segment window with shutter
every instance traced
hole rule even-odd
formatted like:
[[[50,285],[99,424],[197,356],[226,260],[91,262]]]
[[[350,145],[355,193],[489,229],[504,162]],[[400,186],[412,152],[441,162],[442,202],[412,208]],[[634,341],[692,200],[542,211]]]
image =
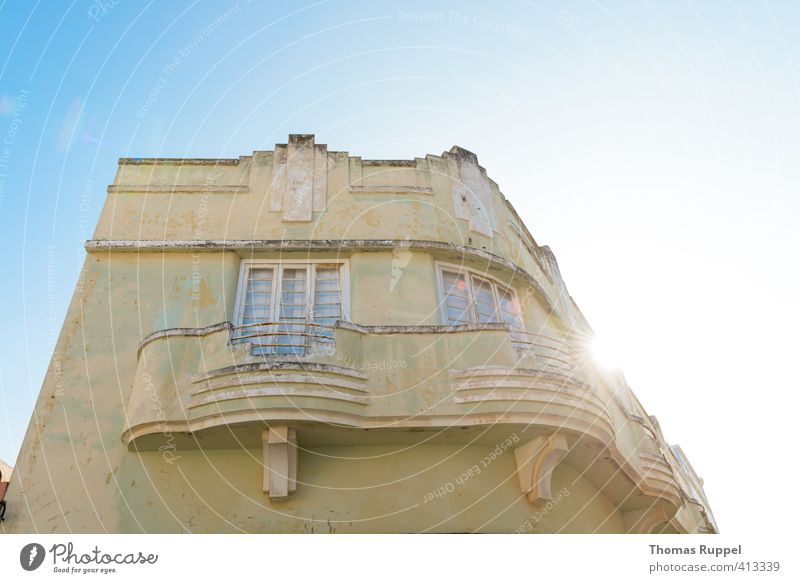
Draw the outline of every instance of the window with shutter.
[[[254,353],[267,354],[303,354],[320,345],[333,345],[335,321],[345,318],[343,289],[343,262],[332,263],[312,262],[300,264],[259,261],[248,261],[243,264],[240,288],[237,305],[237,321],[234,340],[252,342]]]
[[[439,265],[440,288],[443,319],[446,324],[453,325],[475,323],[507,323],[513,331],[521,331],[523,327],[520,311],[515,292],[494,279],[478,275],[468,270],[455,268],[445,265]]]

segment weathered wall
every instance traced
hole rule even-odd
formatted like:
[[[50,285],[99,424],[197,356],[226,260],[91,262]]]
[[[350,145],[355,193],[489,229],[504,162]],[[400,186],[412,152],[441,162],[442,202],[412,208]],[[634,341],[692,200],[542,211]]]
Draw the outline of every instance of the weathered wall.
[[[451,492],[426,502],[426,495],[450,484],[493,449],[491,445],[322,446],[313,443],[300,454],[298,494],[285,503],[272,502],[261,490],[259,450],[248,449],[173,450],[168,435],[161,439],[163,451],[130,452],[119,440],[131,412],[129,399],[137,370],[137,347],[142,338],[156,330],[175,327],[201,327],[230,319],[241,257],[231,253],[133,253],[95,254],[88,257],[17,464],[6,528],[14,532],[121,531],[126,532],[305,531],[372,532],[392,531],[499,532],[517,529],[536,511],[520,499],[510,450]],[[433,257],[413,252],[392,291],[391,253],[363,253],[350,257],[354,322],[402,324],[439,323]],[[402,391],[419,375],[435,375],[443,362],[458,367],[458,358],[469,361],[485,350],[480,345],[441,354],[436,347],[419,352],[419,342],[381,338],[382,343],[366,343],[358,363],[344,341],[340,352],[356,367],[393,360],[406,365],[396,370],[397,398],[375,403],[377,414],[391,414],[402,402],[409,411],[425,409],[427,390]],[[619,515],[602,495],[576,515],[594,488],[565,468],[556,475],[556,486],[571,493],[535,527],[546,532],[571,519],[564,531],[621,530]],[[145,399],[145,405],[169,412],[182,374],[209,366],[210,351],[182,347],[178,340],[153,342],[162,359],[148,361],[143,369],[157,386],[157,400]],[[492,359],[499,364],[512,365],[512,355]],[[530,311],[532,327],[543,324],[533,318],[541,309]],[[484,493],[497,487],[497,495],[481,500]],[[495,518],[493,512],[510,505],[510,509]],[[342,359],[335,354],[326,358],[333,364]]]
[[[705,524],[697,510],[680,504],[691,480],[675,477],[679,464],[663,452],[663,438],[619,377],[604,375],[579,358],[568,374],[512,347],[508,329],[497,325],[444,329],[434,264],[442,260],[487,273],[517,290],[526,331],[579,355],[590,330],[567,293],[551,251],[537,245],[473,155],[462,149],[410,161],[367,161],[314,144],[312,136],[295,136],[287,144],[234,161],[123,160],[112,185],[15,468],[4,529],[13,532],[420,532],[624,532],[638,526],[629,517],[652,506],[676,516],[678,530],[698,529]],[[271,368],[244,344],[231,344],[227,322],[233,321],[241,260],[248,259],[347,259],[351,325],[337,328],[335,350],[301,359],[312,371],[300,396],[246,393],[236,398],[236,383]],[[555,502],[544,509],[521,494],[514,448],[553,431],[568,439],[569,451],[552,475]],[[298,490],[279,503],[262,491],[261,429],[279,421],[298,430]],[[198,404],[194,394],[204,377],[231,387],[226,400]],[[338,383],[336,393],[320,394],[318,383]]]

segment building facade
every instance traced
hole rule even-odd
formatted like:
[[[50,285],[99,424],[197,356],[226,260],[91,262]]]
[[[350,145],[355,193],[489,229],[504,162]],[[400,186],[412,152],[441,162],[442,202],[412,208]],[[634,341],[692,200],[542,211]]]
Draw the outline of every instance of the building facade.
[[[4,481],[8,481],[11,475],[12,471],[12,466],[8,464],[1,459],[0,460],[0,473],[1,477],[0,480]]]
[[[568,294],[551,250],[538,244],[472,153],[460,148],[411,160],[366,160],[316,144],[313,135],[290,135],[287,143],[237,159],[121,159],[93,238],[86,243],[87,257],[9,487],[5,530],[13,532],[712,532],[716,531],[700,482],[680,449],[668,446],[654,417],[648,416],[620,374],[600,370],[587,354],[591,329]]]

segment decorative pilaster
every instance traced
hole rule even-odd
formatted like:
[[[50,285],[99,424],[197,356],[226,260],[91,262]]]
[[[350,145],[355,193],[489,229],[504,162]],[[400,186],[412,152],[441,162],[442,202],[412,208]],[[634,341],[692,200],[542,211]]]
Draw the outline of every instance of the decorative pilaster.
[[[311,222],[313,212],[323,212],[326,207],[328,160],[326,145],[315,145],[314,134],[289,134],[288,145],[276,144],[272,158],[272,178],[269,199],[269,211],[274,212],[282,212],[282,222]]]
[[[453,193],[456,217],[468,221],[470,230],[491,238],[494,231],[498,229],[492,189],[485,171],[479,166],[476,154],[455,145],[449,152],[445,154],[448,161]]]

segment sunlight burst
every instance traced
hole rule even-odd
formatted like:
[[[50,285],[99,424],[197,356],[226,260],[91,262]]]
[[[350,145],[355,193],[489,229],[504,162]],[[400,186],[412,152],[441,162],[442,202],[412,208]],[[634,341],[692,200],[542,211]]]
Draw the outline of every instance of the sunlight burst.
[[[591,340],[591,354],[594,361],[605,369],[617,369],[621,368],[622,362],[622,356],[619,343],[607,336],[596,337]]]

